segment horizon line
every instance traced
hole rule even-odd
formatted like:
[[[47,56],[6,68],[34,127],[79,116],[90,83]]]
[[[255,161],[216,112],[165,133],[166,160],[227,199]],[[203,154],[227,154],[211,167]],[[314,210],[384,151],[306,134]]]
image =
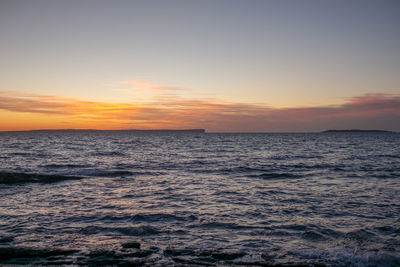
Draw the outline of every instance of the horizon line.
[[[400,133],[396,131],[391,130],[375,129],[332,129],[316,131],[208,131],[204,128],[182,129],[89,129],[91,128],[85,129],[78,129],[69,128],[65,129],[41,129],[19,130],[0,130],[0,133],[6,133],[29,132],[50,132],[73,131],[86,131],[113,132],[124,131],[129,132],[127,131],[138,132],[191,132],[214,133],[307,133],[342,132],[377,132],[396,133]]]

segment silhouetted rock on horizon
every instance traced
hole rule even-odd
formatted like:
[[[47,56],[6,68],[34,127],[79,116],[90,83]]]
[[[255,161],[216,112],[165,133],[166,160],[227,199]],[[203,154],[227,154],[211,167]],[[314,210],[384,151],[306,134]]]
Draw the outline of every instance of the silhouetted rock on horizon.
[[[326,130],[321,133],[334,133],[339,132],[337,133],[344,132],[351,132],[360,133],[358,132],[372,133],[376,132],[377,133],[392,133],[392,131],[382,130],[369,130],[353,129],[335,130],[337,129],[333,130]]]

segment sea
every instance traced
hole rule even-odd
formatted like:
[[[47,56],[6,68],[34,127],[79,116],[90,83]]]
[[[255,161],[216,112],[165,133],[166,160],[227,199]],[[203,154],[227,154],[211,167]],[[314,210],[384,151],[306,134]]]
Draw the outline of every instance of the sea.
[[[162,133],[103,131],[53,132],[0,132],[0,265],[123,266],[400,266],[400,134],[384,132],[282,133],[218,133],[174,132]]]

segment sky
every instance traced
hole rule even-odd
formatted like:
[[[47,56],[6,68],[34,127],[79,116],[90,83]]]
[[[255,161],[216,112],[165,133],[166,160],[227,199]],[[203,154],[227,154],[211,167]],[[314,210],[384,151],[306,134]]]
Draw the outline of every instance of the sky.
[[[229,132],[290,132],[319,131],[330,129],[379,129],[400,131],[400,15],[400,1],[380,0],[369,1],[285,0],[212,0],[105,1],[99,0],[0,0],[0,130],[61,129],[165,129],[204,128],[208,131]]]

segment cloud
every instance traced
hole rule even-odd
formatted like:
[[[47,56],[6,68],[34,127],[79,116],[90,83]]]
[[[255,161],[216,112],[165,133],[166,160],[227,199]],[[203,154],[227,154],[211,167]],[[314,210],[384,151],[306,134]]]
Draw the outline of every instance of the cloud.
[[[109,86],[120,91],[128,92],[147,91],[173,91],[184,90],[182,87],[162,85],[158,83],[149,81],[130,80],[127,80],[112,84],[109,84]]]
[[[41,114],[48,114],[61,115],[73,117],[88,117],[95,119],[119,118],[123,119],[125,114],[128,112],[131,114],[137,111],[138,105],[118,103],[111,103],[91,101],[86,101],[77,99],[43,95],[22,95],[19,93],[10,96],[10,92],[0,91],[0,109],[16,112],[34,113]]]
[[[113,103],[84,100],[42,95],[32,95],[0,91],[0,109],[16,113],[45,114],[56,118],[61,117],[73,127],[75,122],[86,123],[90,125],[108,129],[123,128],[149,129],[160,128],[205,128],[209,131],[317,131],[334,128],[348,128],[400,130],[400,96],[383,94],[369,94],[351,98],[341,105],[331,106],[291,108],[274,108],[259,104],[237,103],[228,102],[215,99],[190,99],[166,96],[146,103]]]

